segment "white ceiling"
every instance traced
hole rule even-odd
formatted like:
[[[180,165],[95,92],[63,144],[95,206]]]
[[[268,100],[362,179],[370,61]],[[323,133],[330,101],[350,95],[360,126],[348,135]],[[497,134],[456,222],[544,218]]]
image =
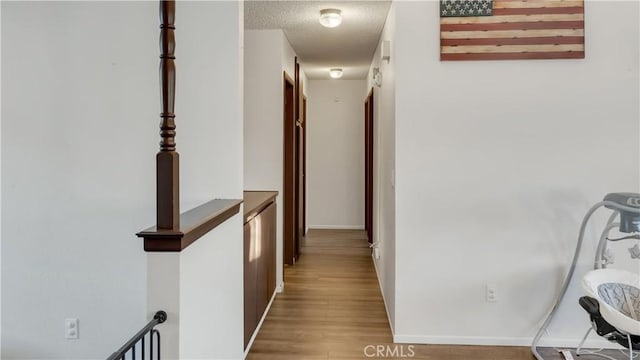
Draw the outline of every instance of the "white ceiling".
[[[298,56],[302,68],[309,79],[328,79],[328,69],[336,66],[344,69],[344,79],[365,79],[383,27],[391,1],[281,1],[245,1],[245,29],[282,29]],[[321,9],[336,8],[342,11],[343,21],[341,25],[335,28],[324,28],[318,21]]]

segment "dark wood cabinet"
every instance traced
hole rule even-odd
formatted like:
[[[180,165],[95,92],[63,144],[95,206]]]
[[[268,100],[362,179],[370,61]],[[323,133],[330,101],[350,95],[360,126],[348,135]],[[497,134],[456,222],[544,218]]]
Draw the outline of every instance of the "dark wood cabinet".
[[[244,196],[244,322],[244,344],[246,348],[261,319],[264,314],[276,288],[276,205],[275,198],[278,192],[256,191],[245,191]]]

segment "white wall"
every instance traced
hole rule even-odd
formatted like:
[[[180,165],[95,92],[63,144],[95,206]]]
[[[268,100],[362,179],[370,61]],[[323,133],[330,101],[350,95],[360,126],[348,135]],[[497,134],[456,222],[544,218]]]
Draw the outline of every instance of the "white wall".
[[[243,6],[238,1],[219,2],[178,2],[176,10],[176,59],[178,74],[176,108],[178,129],[177,148],[181,155],[181,206],[184,211],[215,198],[241,199],[243,188],[243,100]],[[169,309],[169,319],[163,335],[163,355],[170,359],[241,359],[243,355],[243,236],[242,217],[239,213],[177,254],[148,254],[149,281],[148,308],[150,314],[158,308]],[[215,32],[211,30],[211,23],[216,24]],[[166,274],[180,274],[175,277]]]
[[[176,109],[179,133],[185,141],[177,140],[182,162],[181,177],[183,211],[216,198],[242,199],[243,183],[243,50],[243,3],[235,1],[193,2],[178,2],[176,10],[176,30],[178,78]],[[180,253],[180,359],[242,359],[244,350],[243,315],[243,216],[239,213],[206,235]]]
[[[2,258],[1,254],[2,244],[2,205],[2,167],[0,164],[0,309],[2,308]],[[0,349],[2,349],[2,311],[0,310],[0,345]],[[2,153],[2,138],[0,135],[0,163],[1,165]],[[2,94],[1,85],[0,88],[0,103],[1,105]],[[2,6],[0,6],[0,20],[2,17]],[[0,130],[2,127],[2,116],[0,116]],[[2,73],[0,70],[0,85],[2,82]],[[0,69],[2,69],[2,60],[0,55]],[[0,28],[0,36],[2,32]],[[1,357],[1,350],[0,352],[0,359]]]
[[[396,7],[396,236],[396,299],[395,340],[421,343],[528,344],[551,307],[571,258],[580,221],[589,207],[610,191],[639,191],[639,39],[638,2],[586,2],[586,60],[486,61],[439,62],[438,2],[397,2]],[[574,347],[589,325],[587,316],[576,303],[581,290],[576,280],[544,342]],[[578,278],[591,265],[596,233],[601,230],[602,217],[591,227]],[[498,285],[498,303],[487,303],[484,299],[486,283]],[[628,256],[623,248],[619,256]]]
[[[146,323],[145,288],[146,264],[141,242],[133,234],[155,221],[154,159],[158,141],[157,130],[159,107],[157,78],[158,36],[157,3],[45,2],[2,2],[2,132],[2,358],[105,358]],[[79,317],[80,340],[64,340],[64,318]]]
[[[295,51],[292,47],[284,33],[279,30],[282,34],[281,40],[282,44],[282,68],[291,79],[295,81],[295,58],[297,55]],[[300,71],[300,80],[302,84],[303,95],[308,96],[308,87],[309,81],[304,70],[303,70],[301,64]],[[308,201],[306,201],[305,208],[305,213],[308,219],[309,204]],[[304,229],[305,235],[309,228],[309,222],[306,220],[306,228]],[[278,110],[282,112],[282,107]],[[307,187],[308,192],[308,184],[305,184]],[[297,62],[301,62],[299,58]],[[308,181],[308,177],[304,181]],[[299,115],[302,116],[302,111]],[[278,209],[280,212],[281,208]]]
[[[147,257],[134,234],[155,222],[155,157],[158,147],[158,3],[134,2],[2,3],[2,104],[2,224],[2,256],[2,358],[105,358],[140,328],[157,307],[147,308],[147,294],[162,308],[164,293],[147,293]],[[178,2],[176,14],[177,74],[176,122],[178,126],[177,147],[181,155],[182,211],[216,197],[242,198],[242,89],[241,80],[242,8],[237,2]],[[239,214],[179,254],[180,305],[187,307],[180,315],[181,332],[191,336],[181,346],[180,358],[242,358],[242,220]],[[80,318],[80,340],[64,340],[63,322],[66,317]],[[210,336],[205,340],[191,334],[203,331]]]
[[[381,35],[380,42],[373,57],[371,67],[367,79],[367,95],[370,88],[374,87],[374,188],[373,211],[374,227],[373,238],[375,246],[379,249],[380,258],[374,261],[392,331],[395,323],[395,284],[396,278],[395,265],[396,261],[395,250],[395,191],[392,176],[395,169],[395,20],[395,3],[392,3]],[[391,57],[389,62],[380,60],[380,43],[386,40],[390,41],[391,47]],[[382,83],[379,88],[372,83],[373,67],[378,67],[381,73]]]
[[[283,177],[283,70],[294,81],[294,61],[295,53],[282,31],[283,30],[246,30],[245,35],[244,48],[245,52],[244,59],[244,182],[245,190],[278,190],[276,258],[277,264],[276,281],[279,287],[283,282]],[[301,70],[301,76],[304,90],[306,77]]]
[[[240,1],[187,1],[178,3],[176,10],[176,42],[177,90],[176,107],[178,130],[176,141],[181,163],[181,196],[182,208],[186,210],[215,198],[242,198],[243,158],[243,65],[243,19],[239,18],[244,8]]]
[[[2,205],[2,167],[0,164],[0,309],[2,308],[2,285],[1,287],[2,279],[2,258],[1,254],[2,244]],[[0,349],[2,348],[2,311],[0,310]],[[2,153],[2,138],[0,135],[0,163],[1,165]],[[2,94],[1,85],[0,88],[0,103],[1,105]],[[2,6],[0,6],[0,20],[2,17]],[[2,58],[0,55],[0,69],[2,69]],[[0,116],[0,130],[2,127],[2,116]],[[2,82],[2,73],[0,70],[0,85]],[[0,28],[0,35],[2,31]],[[1,350],[0,352],[0,358],[1,356]]]
[[[244,81],[244,182],[246,190],[278,190],[277,203],[277,239],[276,243],[277,285],[283,282],[282,266],[282,174],[283,170],[282,149],[283,134],[282,123],[282,101],[283,93],[281,41],[284,36],[281,30],[249,30],[245,32]]]
[[[364,229],[364,96],[366,85],[366,80],[311,80],[308,87],[309,95],[307,106],[307,198],[308,208],[307,221],[310,228],[335,228]]]
[[[280,39],[281,45],[280,44],[281,54],[281,62],[282,70],[286,72],[289,77],[295,82],[295,58],[297,55],[284,34],[281,30],[278,30],[281,35]]]
[[[243,315],[242,247],[238,246],[237,229],[242,228],[242,216],[236,215],[198,240],[180,253],[148,253],[148,308],[150,317],[157,309],[164,309],[168,315],[168,321],[161,326],[163,359],[243,359]]]
[[[199,240],[181,254],[180,265],[181,272],[180,289],[180,359],[243,359],[244,344],[243,269],[243,255],[241,238],[235,234],[242,228],[242,217],[237,215]]]

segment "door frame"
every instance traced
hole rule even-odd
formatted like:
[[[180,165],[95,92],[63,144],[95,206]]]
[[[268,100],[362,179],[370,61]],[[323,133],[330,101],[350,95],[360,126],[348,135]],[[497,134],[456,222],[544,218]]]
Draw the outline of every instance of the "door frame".
[[[368,243],[373,243],[374,228],[373,219],[373,207],[374,185],[374,111],[374,88],[372,87],[364,102],[364,114],[365,118],[364,130],[365,158],[364,160],[365,164],[365,228],[367,235]]]
[[[303,140],[304,123],[302,117],[302,107],[303,85],[301,79],[300,65],[297,56],[294,58],[295,104],[295,140],[294,157],[295,165],[294,169],[295,187],[295,207],[294,211],[295,215],[294,225],[295,229],[294,242],[294,263],[298,258],[302,247],[302,243],[305,233],[303,226],[304,221],[303,200],[304,185],[303,170],[303,149],[305,146]]]
[[[303,141],[302,154],[302,176],[303,180],[302,185],[302,222],[303,236],[306,236],[307,227],[306,222],[307,180],[306,172],[307,164],[306,166],[307,160],[307,98],[303,93],[302,98],[302,137]]]
[[[295,183],[295,150],[296,132],[295,109],[295,89],[294,80],[283,70],[283,195],[283,260],[284,264],[293,265],[295,261]]]

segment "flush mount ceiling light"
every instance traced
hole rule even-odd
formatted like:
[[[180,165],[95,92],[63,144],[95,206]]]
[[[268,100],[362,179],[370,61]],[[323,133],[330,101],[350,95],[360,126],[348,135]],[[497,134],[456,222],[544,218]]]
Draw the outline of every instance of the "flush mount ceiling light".
[[[339,26],[342,21],[341,10],[337,9],[324,9],[320,11],[320,15],[319,22],[324,26],[329,28],[333,28]]]
[[[333,68],[329,70],[329,74],[331,78],[336,79],[341,78],[343,74],[343,70],[340,68]]]

